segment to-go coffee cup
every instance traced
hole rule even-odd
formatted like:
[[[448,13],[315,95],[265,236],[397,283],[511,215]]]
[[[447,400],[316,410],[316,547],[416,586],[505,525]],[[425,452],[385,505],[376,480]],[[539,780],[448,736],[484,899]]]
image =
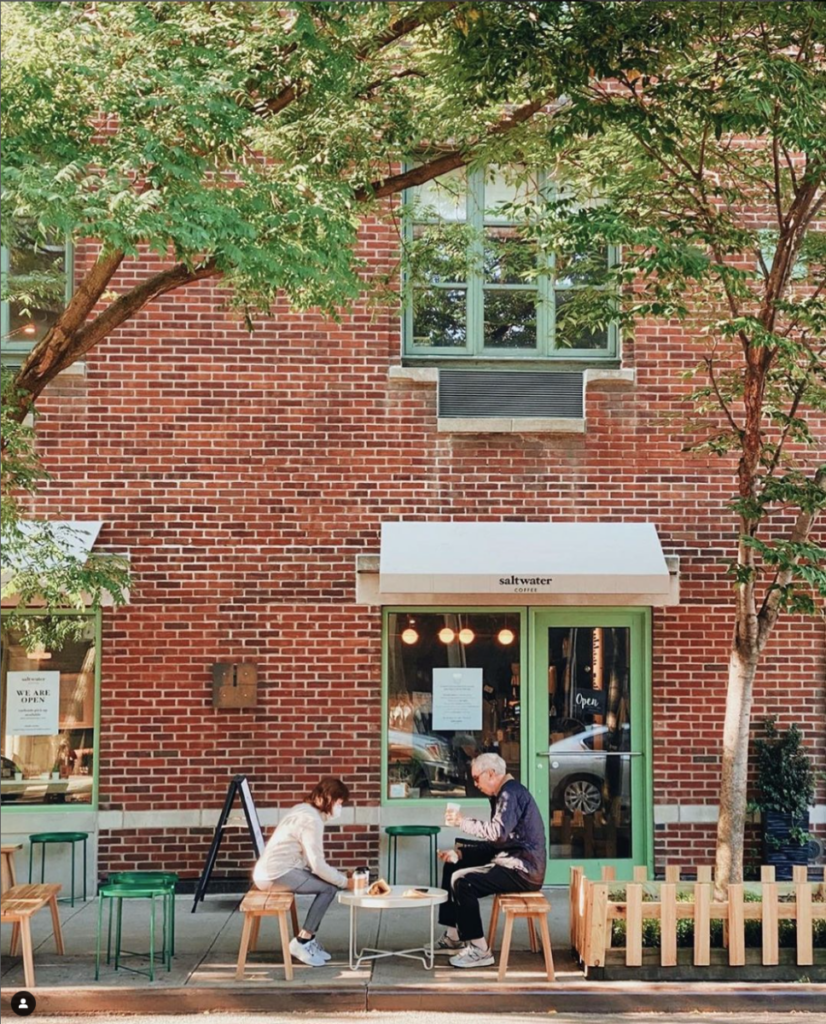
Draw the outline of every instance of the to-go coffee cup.
[[[446,806],[446,817],[451,814],[459,815],[462,806],[458,803],[452,802],[448,802]]]

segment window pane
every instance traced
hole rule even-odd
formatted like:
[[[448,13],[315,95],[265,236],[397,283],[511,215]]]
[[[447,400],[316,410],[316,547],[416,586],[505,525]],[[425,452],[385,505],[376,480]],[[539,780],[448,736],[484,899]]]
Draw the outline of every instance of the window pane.
[[[515,613],[392,613],[388,618],[387,778],[389,798],[482,797],[472,781],[470,766],[473,757],[491,750],[502,755],[512,776],[520,778],[520,616]]]
[[[468,242],[466,230],[463,226],[447,227],[440,225],[417,225],[414,229],[409,265],[410,276],[415,284],[428,284],[458,282],[466,281],[468,258]]]
[[[555,324],[555,344],[557,348],[598,349],[608,349],[608,327],[594,327],[589,325],[593,320],[596,303],[605,301],[604,293],[595,295],[587,290],[574,290],[572,291],[556,291],[555,296],[556,305]]]
[[[2,778],[0,782],[0,798],[3,804],[22,805],[92,803],[95,745],[95,668],[96,652],[94,623],[90,620],[82,640],[67,640],[62,649],[43,660],[30,659],[13,631],[3,634],[5,652],[2,671]]]
[[[520,209],[509,208],[513,203],[518,207],[523,207],[525,203],[536,199],[539,189],[537,176],[532,174],[525,177],[525,168],[514,167],[506,169],[495,168],[491,174],[489,170],[485,175],[484,192],[484,220],[486,224],[495,224],[510,223],[521,219],[524,215]]]
[[[9,328],[8,337],[2,340],[9,342],[37,342],[43,338],[62,312],[65,305],[65,248],[62,244],[45,246],[32,240],[31,247],[12,249],[9,254],[9,273],[10,285],[17,294],[26,294],[26,301],[9,301]]]
[[[535,348],[537,339],[536,320],[538,296],[536,290],[500,290],[486,288],[484,292],[484,347],[497,349],[518,348]]]
[[[428,348],[436,346],[464,348],[467,340],[466,323],[466,292],[464,288],[434,288],[432,289],[413,289],[413,345],[417,348]]]
[[[461,168],[443,175],[438,178],[415,187],[411,190],[414,206],[413,217],[414,221],[440,220],[458,222],[466,220],[467,194],[467,182],[465,169]]]
[[[570,287],[588,285],[597,285],[603,283],[608,266],[608,258],[607,249],[601,248],[589,253],[557,254],[555,266],[556,283],[558,287]]]
[[[514,228],[501,228],[487,228],[485,235],[484,262],[484,272],[486,281],[497,284],[521,284],[530,283],[532,274],[536,267],[536,244],[522,238]]]

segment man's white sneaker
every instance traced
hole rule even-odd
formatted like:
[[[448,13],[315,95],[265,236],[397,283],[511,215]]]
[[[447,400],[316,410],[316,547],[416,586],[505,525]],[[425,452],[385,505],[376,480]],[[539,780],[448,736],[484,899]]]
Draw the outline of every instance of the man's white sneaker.
[[[313,947],[312,940],[305,943],[300,943],[297,938],[293,938],[290,943],[289,950],[292,956],[304,963],[312,967],[319,967],[324,965],[326,961]]]
[[[314,938],[307,944],[312,947],[314,952],[322,958],[326,962],[332,959],[332,955],[326,950],[316,938]]]
[[[457,955],[452,957],[449,962],[454,968],[473,968],[490,966],[494,964],[494,957],[489,949],[483,950],[478,947],[471,944],[466,947],[462,952]]]

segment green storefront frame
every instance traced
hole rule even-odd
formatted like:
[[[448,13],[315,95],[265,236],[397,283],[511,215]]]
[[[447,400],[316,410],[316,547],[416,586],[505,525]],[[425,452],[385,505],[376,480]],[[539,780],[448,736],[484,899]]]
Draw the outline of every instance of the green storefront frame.
[[[69,609],[52,610],[48,612],[33,609],[26,614],[33,616],[44,615],[81,618],[94,622],[95,659],[94,682],[95,686],[94,701],[94,741],[92,797],[90,803],[60,804],[26,804],[18,805],[14,803],[3,804],[3,815],[28,814],[71,814],[86,813],[98,810],[100,731],[101,661],[102,619],[101,609],[86,612]],[[2,614],[2,624],[4,629],[13,627],[9,612],[4,610]]]
[[[653,871],[653,789],[651,755],[652,721],[651,686],[651,609],[646,607],[544,607],[445,605],[431,606],[384,606],[382,613],[381,807],[397,807],[406,805],[434,808],[434,823],[440,817],[449,798],[389,798],[388,793],[388,621],[391,614],[418,614],[507,613],[520,615],[520,661],[522,668],[522,697],[520,731],[520,776],[536,798],[549,829],[548,767],[540,755],[548,751],[547,635],[549,627],[624,627],[629,630],[631,641],[631,728],[633,749],[640,755],[633,762],[631,791],[632,807],[632,857],[619,860],[549,860],[546,884],[568,884],[570,865],[581,862],[590,878],[599,878],[602,867],[609,864],[615,868],[618,878],[631,878],[631,868],[638,863]],[[482,817],[487,817],[489,812],[487,799],[465,799],[461,806]]]
[[[548,726],[549,707],[548,684],[548,635],[551,628],[571,629],[578,627],[614,627],[628,629],[630,640],[630,748],[634,753],[628,760],[630,767],[631,835],[632,856],[620,859],[576,857],[568,860],[550,856],[546,877],[546,884],[568,884],[571,866],[575,864],[583,866],[589,878],[599,878],[603,867],[613,867],[618,878],[631,878],[633,865],[646,865],[653,871],[653,787],[651,759],[652,718],[651,695],[651,612],[648,608],[595,607],[531,608],[529,628],[530,632],[529,679],[532,685],[527,701],[529,725],[527,784],[540,806],[550,835],[550,768]]]

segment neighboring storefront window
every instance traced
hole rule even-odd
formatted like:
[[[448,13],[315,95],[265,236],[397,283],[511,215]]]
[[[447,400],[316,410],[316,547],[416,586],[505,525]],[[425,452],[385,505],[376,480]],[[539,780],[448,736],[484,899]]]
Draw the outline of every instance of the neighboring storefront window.
[[[2,775],[0,789],[3,806],[92,804],[96,752],[97,636],[96,617],[89,616],[79,639],[68,639],[60,650],[41,650],[38,657],[27,654],[15,629],[3,628],[2,676],[0,689],[2,726]]]
[[[387,798],[422,798],[481,797],[472,780],[470,764],[473,758],[486,750],[501,754],[511,774],[520,778],[520,748],[521,617],[518,612],[390,612],[387,619]]]

